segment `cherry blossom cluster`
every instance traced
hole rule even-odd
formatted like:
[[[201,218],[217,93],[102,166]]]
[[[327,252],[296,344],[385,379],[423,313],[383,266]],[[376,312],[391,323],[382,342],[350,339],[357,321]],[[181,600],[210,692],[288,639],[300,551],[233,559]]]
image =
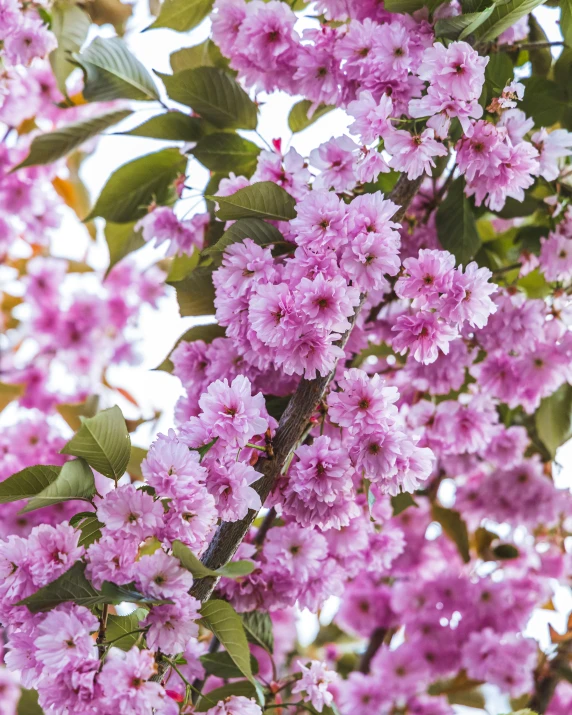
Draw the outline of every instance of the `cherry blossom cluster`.
[[[24,3],[17,0],[3,0],[0,9],[0,39],[2,43],[2,49],[0,55],[3,65],[13,71],[20,66],[28,66],[37,58],[45,58],[57,45],[56,38],[48,28],[46,23],[39,11],[45,9],[45,3],[41,2]],[[3,78],[0,93],[4,94],[7,88]]]

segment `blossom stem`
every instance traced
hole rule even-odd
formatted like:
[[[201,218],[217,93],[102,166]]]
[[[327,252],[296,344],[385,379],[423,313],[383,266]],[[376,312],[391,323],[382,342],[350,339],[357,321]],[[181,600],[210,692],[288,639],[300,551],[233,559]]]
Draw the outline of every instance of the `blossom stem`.
[[[101,645],[109,646],[118,641],[131,635],[142,633],[144,633],[148,630],[145,627],[140,629],[136,629],[130,632],[121,635],[109,641],[103,641]]]
[[[513,270],[519,269],[523,266],[522,265],[521,263],[517,263],[492,271],[493,276],[497,276]]]
[[[547,41],[529,42],[505,44],[498,45],[495,52],[510,52],[520,50],[530,50],[548,48],[555,46],[560,46],[564,44],[563,40],[558,41]]]
[[[248,448],[255,449],[262,452],[266,453],[266,447],[261,447],[263,446],[253,444],[251,443],[247,443],[246,446]]]
[[[200,696],[200,695],[211,702],[208,696],[204,695],[191,684],[182,673],[175,663],[173,661],[163,654],[163,658],[175,671],[179,676],[185,685],[190,691],[194,692]],[[217,704],[213,702],[213,705]]]

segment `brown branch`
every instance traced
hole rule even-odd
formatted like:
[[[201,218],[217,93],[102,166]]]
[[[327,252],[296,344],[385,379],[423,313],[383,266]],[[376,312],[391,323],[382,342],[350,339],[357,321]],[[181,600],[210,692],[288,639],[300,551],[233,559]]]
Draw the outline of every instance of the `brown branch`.
[[[282,472],[293,452],[298,446],[310,419],[323,399],[335,371],[325,376],[319,376],[313,380],[301,380],[282,417],[272,443],[274,458],[260,459],[255,468],[261,473],[261,477],[254,485],[263,505],[277,479]],[[256,511],[250,510],[245,518],[236,522],[223,522],[218,528],[202,560],[206,567],[214,570],[223,566],[231,560],[249,530],[257,515]],[[402,174],[388,198],[400,207],[393,218],[396,222],[402,219],[411,201],[419,189],[423,177],[410,181]],[[219,578],[209,577],[195,581],[190,593],[201,601],[209,600]],[[338,343],[343,349],[349,338],[352,328],[365,300],[364,296],[353,317],[352,326]]]
[[[539,715],[544,715],[550,704],[558,684],[563,678],[563,671],[570,674],[569,663],[572,652],[572,641],[567,641],[559,645],[555,656],[549,661],[544,662],[535,678],[535,690],[529,701],[528,706],[531,710]]]
[[[258,546],[262,545],[267,533],[272,526],[277,516],[276,508],[272,507],[265,516],[258,530],[254,539],[254,543]]]
[[[103,644],[105,640],[106,636],[106,631],[109,609],[109,604],[104,604],[102,609],[102,613],[100,617],[100,625],[96,641],[100,655],[103,656],[105,652],[105,647]]]
[[[366,650],[362,655],[359,666],[359,673],[368,674],[370,670],[371,662],[379,649],[382,646],[387,633],[387,629],[379,627],[374,630],[372,634]]]

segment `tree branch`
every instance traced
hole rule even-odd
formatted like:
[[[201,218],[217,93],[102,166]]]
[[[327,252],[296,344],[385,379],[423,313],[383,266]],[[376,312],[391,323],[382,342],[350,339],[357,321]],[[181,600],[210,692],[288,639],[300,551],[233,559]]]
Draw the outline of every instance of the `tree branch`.
[[[334,371],[325,376],[319,376],[313,380],[302,379],[299,384],[282,417],[272,443],[274,454],[273,458],[259,460],[256,469],[261,473],[261,477],[254,485],[263,505],[291,455],[297,447],[310,419],[324,396],[328,385],[333,377]],[[236,522],[223,522],[218,528],[202,560],[205,567],[216,570],[230,561],[249,530],[257,515],[256,511],[250,510],[245,518]],[[393,218],[396,222],[401,220],[422,182],[422,176],[412,182],[402,174],[388,198],[400,207]],[[190,593],[201,601],[209,600],[219,578],[209,577],[195,581]],[[365,300],[364,296],[354,315],[350,328],[338,343],[343,348],[348,340],[353,326]]]
[[[556,654],[552,660],[545,662],[535,678],[535,690],[527,706],[538,715],[544,715],[550,704],[558,684],[563,678],[562,671],[569,672],[569,663],[572,652],[572,641],[566,641],[558,646]]]
[[[368,674],[370,670],[371,662],[373,658],[383,643],[388,630],[386,629],[379,627],[373,631],[366,650],[363,654],[359,666],[359,673]]]

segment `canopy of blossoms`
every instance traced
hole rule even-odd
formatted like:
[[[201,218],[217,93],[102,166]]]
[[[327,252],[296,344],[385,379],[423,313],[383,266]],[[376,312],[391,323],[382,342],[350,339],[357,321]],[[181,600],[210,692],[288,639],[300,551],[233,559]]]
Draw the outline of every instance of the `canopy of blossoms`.
[[[572,6],[557,0],[562,41],[550,42],[533,12],[543,0],[269,0],[169,0],[152,4],[152,26],[185,34],[204,23],[209,39],[171,54],[171,73],[150,72],[129,49],[131,8],[115,0],[0,0],[0,244],[2,291],[0,305],[0,714],[5,715],[173,715],[206,712],[212,715],[447,715],[469,713],[572,714],[572,621],[541,644],[531,636],[529,623],[572,579],[572,497],[558,482],[557,448],[572,437]],[[181,316],[198,318],[158,366],[182,386],[173,424],[143,449],[132,445],[130,435],[146,418],[126,419],[119,406],[138,401],[107,378],[110,368],[138,364],[141,311],[164,313],[167,294],[176,295]],[[126,134],[156,139],[160,148],[117,168],[93,202],[82,180],[81,166],[103,133],[129,117],[135,122]],[[288,127],[296,135],[337,109],[349,118],[347,134],[327,137],[304,157],[282,136],[263,137],[256,131],[261,108],[277,91],[292,96]],[[106,269],[63,256],[55,244],[71,224],[108,248]],[[323,617],[315,639],[297,638],[296,624],[303,610]],[[206,169],[209,183],[193,189]],[[155,245],[152,263],[140,258]]]

